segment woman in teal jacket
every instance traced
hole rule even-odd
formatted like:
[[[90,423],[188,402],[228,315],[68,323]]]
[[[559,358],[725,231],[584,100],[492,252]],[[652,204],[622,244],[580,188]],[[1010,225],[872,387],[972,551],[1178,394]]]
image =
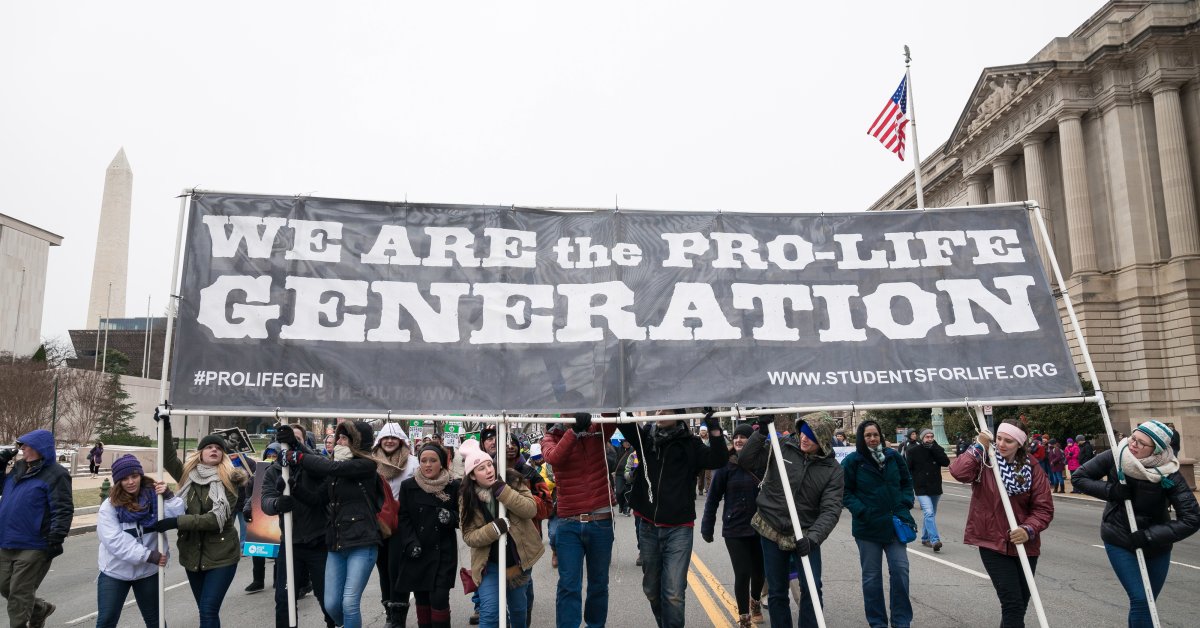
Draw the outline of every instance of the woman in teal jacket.
[[[907,628],[911,625],[913,612],[909,596],[909,566],[905,543],[898,538],[893,516],[915,531],[916,525],[909,511],[913,506],[915,498],[910,471],[903,457],[884,443],[880,428],[875,421],[867,420],[859,424],[857,431],[856,450],[843,460],[845,484],[843,504],[852,513],[852,533],[858,546],[862,579],[862,588],[866,618],[871,628]],[[890,620],[882,582],[882,559],[885,554],[887,558],[890,580]]]

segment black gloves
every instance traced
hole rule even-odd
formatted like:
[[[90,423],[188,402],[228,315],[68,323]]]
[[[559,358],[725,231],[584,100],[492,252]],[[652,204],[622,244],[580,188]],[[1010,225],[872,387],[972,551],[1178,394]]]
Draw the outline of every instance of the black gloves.
[[[450,510],[443,508],[439,508],[437,515],[438,522],[442,525],[448,525],[452,523],[454,519],[454,514]]]
[[[493,523],[497,526],[500,534],[502,535],[506,533],[508,529],[508,523],[507,519],[503,518],[496,518]]]
[[[1109,501],[1118,500],[1127,501],[1132,498],[1132,487],[1129,483],[1113,482],[1109,484]]]
[[[709,532],[702,532],[701,535],[703,539],[706,543],[713,543],[714,539],[713,533]]]
[[[161,412],[159,407],[156,407],[153,416],[153,420],[157,423],[163,420],[168,426],[170,422],[170,418],[169,414]]]
[[[146,561],[148,563],[153,565],[157,565],[161,561],[162,555],[159,551],[155,550],[151,550],[150,554]]]
[[[289,425],[281,424],[276,427],[276,438],[277,442],[287,445],[290,449],[297,448],[298,442],[294,432]]]
[[[720,438],[722,435],[720,420],[713,417],[714,411],[712,408],[705,408],[705,415],[703,421],[708,433],[710,439],[715,438]]]
[[[586,432],[590,428],[592,419],[591,414],[586,412],[578,412],[573,415],[575,420],[574,426],[571,429],[578,434]]]
[[[757,419],[755,426],[759,433],[766,435],[770,434],[769,426],[774,423],[774,415],[760,415]]]
[[[62,542],[52,540],[48,542],[46,550],[49,558],[53,559],[63,554],[64,550]]]
[[[6,448],[4,449],[0,449],[0,468],[6,465],[17,455],[17,450],[13,448]]]
[[[1145,530],[1139,530],[1130,534],[1130,538],[1131,542],[1135,549],[1141,549],[1145,548],[1149,545],[1150,541],[1149,537],[1147,535]]]
[[[806,536],[796,541],[796,553],[800,556],[806,556],[810,553],[814,546],[814,545]]]
[[[173,517],[171,518],[167,518],[161,519],[149,528],[157,533],[161,533],[178,528],[178,519]]]
[[[410,551],[410,558],[416,559],[420,557],[422,552],[422,549],[420,545],[414,545]]]
[[[295,501],[293,497],[289,495],[279,495],[275,501],[275,508],[278,513],[282,514],[293,511],[295,505]]]

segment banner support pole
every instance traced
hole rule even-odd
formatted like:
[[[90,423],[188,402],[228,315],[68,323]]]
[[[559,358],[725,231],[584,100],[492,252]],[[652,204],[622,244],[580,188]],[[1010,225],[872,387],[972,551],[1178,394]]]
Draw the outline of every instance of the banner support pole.
[[[1058,285],[1073,331],[1079,343],[1079,348],[1091,381],[1112,451],[1116,451],[1117,443],[1105,400],[1094,365],[1056,256],[1051,245],[1050,237],[1040,205],[1034,200],[1029,200],[1025,204],[1033,209],[1054,277]],[[1148,606],[1154,628],[1161,626],[1157,610],[1156,602],[1145,561],[1144,550],[1136,547],[1135,551]],[[1135,533],[1138,529],[1131,500],[1125,500],[1124,504],[1130,531]],[[1120,466],[1114,455],[1114,464]]]
[[[498,572],[497,576],[498,598],[498,611],[501,625],[507,625],[507,549],[508,533],[501,533],[498,540]],[[502,412],[497,423],[496,436],[496,482],[504,482],[506,468],[508,435],[507,434],[507,418],[506,413]],[[497,499],[497,511],[499,519],[506,517],[506,509],[503,503]]]
[[[769,425],[769,438],[772,451],[781,480],[786,503],[795,537],[798,541],[804,536],[799,520],[785,462],[776,429],[772,421]],[[813,605],[819,628],[826,628],[822,601],[816,586],[814,575],[809,557],[805,555],[800,557],[808,589],[810,600]],[[803,600],[797,603],[802,606]]]
[[[180,196],[180,200],[173,260],[167,302],[168,306],[166,335],[164,344],[159,391],[159,398],[165,410],[169,408],[166,396],[166,389],[175,310],[172,300],[177,289],[177,280],[184,219],[191,196],[190,191],[185,189]],[[166,628],[166,613],[161,611],[165,608],[165,567],[158,566],[158,588],[159,628]],[[165,481],[164,470],[164,452],[163,429],[161,421],[156,421],[157,443],[157,469],[159,482]],[[156,534],[156,548],[160,553],[165,554],[167,545],[166,532]],[[164,497],[160,493],[156,499],[157,512],[161,515],[164,511]]]
[[[297,628],[298,624],[294,570],[293,535],[293,514],[290,510],[282,515],[282,532],[285,555],[285,568],[289,627]],[[283,495],[290,496],[290,464],[282,465]],[[280,443],[281,457],[285,460],[289,448],[287,444]],[[292,429],[288,424],[279,424],[276,429]]]

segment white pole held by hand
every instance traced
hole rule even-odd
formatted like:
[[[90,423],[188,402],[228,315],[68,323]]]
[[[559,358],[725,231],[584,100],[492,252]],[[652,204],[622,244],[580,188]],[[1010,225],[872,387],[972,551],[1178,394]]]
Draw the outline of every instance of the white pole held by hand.
[[[282,533],[285,555],[286,583],[289,626],[294,628],[298,626],[294,574],[293,533],[293,514],[291,510],[282,514]],[[282,464],[283,495],[291,496],[290,483],[290,465]],[[289,448],[286,444],[280,443],[281,456],[285,458]],[[286,425],[282,425],[276,429],[291,429]]]
[[[793,530],[797,540],[803,539],[803,534],[791,489],[786,467],[775,426],[773,422],[769,424],[769,439],[780,477]],[[816,584],[809,557],[805,555],[800,557],[808,589],[809,597],[820,628],[826,627],[821,600]]]

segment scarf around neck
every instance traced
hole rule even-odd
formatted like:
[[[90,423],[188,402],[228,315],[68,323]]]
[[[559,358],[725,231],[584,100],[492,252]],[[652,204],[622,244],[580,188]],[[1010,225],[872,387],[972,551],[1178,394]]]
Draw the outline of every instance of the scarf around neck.
[[[149,527],[157,521],[156,510],[156,496],[153,486],[141,488],[137,498],[139,509],[135,511],[124,507],[115,507],[118,519],[121,523],[136,524],[143,528]]]
[[[1028,461],[1020,469],[1016,469],[1013,464],[1009,462],[994,449],[994,459],[1001,473],[1001,477],[1007,494],[1011,496],[1026,492],[1031,489],[1032,475],[1032,470]]]
[[[353,452],[350,447],[343,445],[336,445],[333,452],[333,460],[338,461],[347,461],[353,459]]]
[[[1180,464],[1172,448],[1168,447],[1144,459],[1139,460],[1128,450],[1129,438],[1127,437],[1118,444],[1118,458],[1117,471],[1119,480],[1124,481],[1126,476],[1159,484],[1165,489],[1173,488],[1174,482],[1168,477],[1179,470]]]
[[[211,511],[217,519],[218,528],[223,530],[230,513],[231,507],[222,482],[216,467],[203,464],[199,464],[191,472],[181,487],[178,494],[186,505],[188,496],[194,485],[204,485],[208,487],[208,496],[212,504]]]
[[[881,443],[873,448],[868,446],[868,449],[871,453],[877,465],[881,467],[885,466],[886,458],[884,450],[884,445]]]
[[[433,495],[443,502],[447,502],[451,499],[444,490],[450,480],[450,474],[446,469],[442,469],[438,476],[433,479],[427,479],[419,472],[414,474],[415,481],[421,489],[427,493]]]

